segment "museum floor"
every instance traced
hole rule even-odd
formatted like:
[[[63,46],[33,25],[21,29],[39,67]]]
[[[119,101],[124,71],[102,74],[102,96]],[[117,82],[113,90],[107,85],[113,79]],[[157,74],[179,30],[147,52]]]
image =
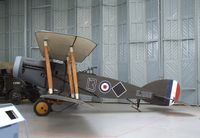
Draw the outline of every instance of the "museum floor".
[[[28,103],[16,106],[22,114],[26,119],[28,124],[28,128],[29,138],[134,138],[200,138],[200,107],[182,106],[162,107],[158,106],[146,105],[141,105],[141,112],[136,111],[127,104],[110,104],[92,103],[93,108],[89,108],[82,105],[77,107],[73,107],[67,110],[60,112],[51,112],[48,116],[44,117],[39,117],[35,115],[32,108],[32,104]],[[19,138],[26,138],[25,124],[20,122],[20,134]],[[60,111],[62,107],[53,107]]]

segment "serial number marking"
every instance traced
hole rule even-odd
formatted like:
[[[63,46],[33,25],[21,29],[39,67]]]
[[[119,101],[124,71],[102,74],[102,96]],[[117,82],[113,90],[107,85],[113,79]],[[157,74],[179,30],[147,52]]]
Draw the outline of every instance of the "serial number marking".
[[[153,95],[153,93],[148,91],[144,91],[138,90],[136,92],[136,96],[142,98],[147,98],[151,99]]]

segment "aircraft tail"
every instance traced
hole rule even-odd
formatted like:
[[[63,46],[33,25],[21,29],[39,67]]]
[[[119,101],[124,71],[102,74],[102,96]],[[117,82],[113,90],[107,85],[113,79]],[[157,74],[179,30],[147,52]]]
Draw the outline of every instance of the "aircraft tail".
[[[152,93],[152,98],[150,99],[144,99],[144,101],[146,101],[150,103],[151,104],[166,106],[170,106],[172,105],[179,100],[180,94],[180,83],[175,80],[159,80],[150,83],[142,87],[142,91],[148,91]]]

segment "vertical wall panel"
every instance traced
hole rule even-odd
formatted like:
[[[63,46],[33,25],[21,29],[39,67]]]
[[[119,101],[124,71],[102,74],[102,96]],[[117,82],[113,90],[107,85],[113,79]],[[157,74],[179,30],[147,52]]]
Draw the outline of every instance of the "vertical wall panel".
[[[91,38],[91,0],[87,0],[83,1],[81,0],[77,0],[77,34],[81,36],[83,36],[87,38]]]
[[[93,66],[97,66],[97,69],[94,71],[99,75],[100,75],[102,71],[102,42],[101,40],[102,36],[101,38],[102,29],[101,31],[102,26],[101,21],[102,21],[101,16],[102,18],[101,9],[101,5],[99,0],[92,0],[91,22],[92,26],[92,30],[91,34],[92,33],[91,37],[93,41],[97,44],[97,46],[94,50],[92,54],[92,64]]]
[[[158,0],[147,0],[145,5],[146,5],[146,42],[147,50],[146,48],[147,62],[147,82],[152,82],[150,81],[158,80],[159,78],[159,53],[160,47],[158,44],[159,36],[158,19]]]
[[[164,21],[164,39],[178,39],[178,0],[165,0],[163,1],[163,5]]]
[[[195,1],[193,0],[182,0],[181,3],[181,16],[180,14],[181,20],[181,24],[182,22],[181,29],[182,34],[181,49],[181,75],[182,93],[182,97],[181,95],[182,100],[188,103],[195,105],[197,104],[197,79],[197,55],[195,43],[195,37],[194,39],[195,34],[194,27],[195,29],[194,23],[195,25]]]
[[[68,5],[68,1],[64,0],[52,0],[52,4],[53,16],[52,14],[53,18],[53,30],[56,32],[65,33],[66,35],[67,31],[67,14],[68,10],[67,9]]]
[[[118,33],[117,31],[118,37],[118,73],[119,79],[127,82],[129,77],[128,78],[129,68],[129,49],[127,33],[127,4],[126,0],[121,0],[119,1],[118,2],[117,16],[118,28]]]
[[[196,67],[197,58],[195,42],[194,33],[194,25],[195,9],[190,7],[195,7],[194,2],[196,1],[192,0],[165,0],[163,4],[164,10],[164,64],[164,70],[165,78],[175,79],[180,81],[182,87],[181,100],[188,103],[193,105],[197,104],[197,76],[197,65]]]
[[[103,21],[102,25],[103,29],[102,39],[103,45],[102,43],[103,65],[103,73],[102,75],[113,78],[118,78],[118,68],[117,64],[118,60],[117,51],[118,51],[117,44],[117,1],[115,0],[103,0],[102,14]]]
[[[31,0],[30,5],[31,11],[31,15],[29,19],[30,27],[31,25],[31,30],[29,40],[31,42],[29,46],[30,48],[30,56],[37,59],[41,59],[42,57],[38,48],[38,47],[35,36],[35,32],[39,31],[40,30],[49,30],[50,32],[50,25],[51,20],[46,18],[47,14],[50,14],[46,11],[50,11],[49,12],[51,11],[49,10],[51,6],[49,3],[49,1],[43,0]]]
[[[67,14],[68,12],[67,17],[67,30],[69,34],[76,34],[76,0],[68,0],[68,6],[67,11],[68,9]]]
[[[145,47],[143,43],[140,43],[136,44],[131,44],[130,47],[130,66],[131,70],[130,71],[131,83],[134,84],[138,86],[143,86],[146,82],[146,67],[145,58],[146,56],[144,50],[145,52]]]
[[[92,3],[91,5],[92,1],[91,0],[87,0],[81,1],[83,0],[77,0],[77,35],[82,36],[86,38],[91,39],[91,11]],[[86,58],[82,63],[78,64],[78,70],[83,70],[87,69],[87,68],[92,66],[92,54]]]
[[[163,4],[164,12],[163,11],[164,17],[163,16],[164,22],[164,28],[163,33],[164,39],[163,37],[164,43],[163,41],[164,47],[164,77],[170,79],[170,78],[173,79],[180,80],[180,61],[181,63],[180,54],[180,44],[178,41],[178,37],[180,37],[180,35],[178,29],[178,0],[164,0]]]
[[[0,61],[5,61],[6,59],[6,41],[5,43],[6,39],[6,16],[5,7],[5,3],[4,1],[0,1]]]
[[[200,41],[200,2],[199,0],[195,0],[195,9],[196,23],[196,27],[195,31],[196,31],[195,33],[197,34],[195,38],[196,38],[196,45],[198,46],[196,46],[198,50],[198,60],[197,58],[198,62],[197,60],[198,68],[198,81],[197,79],[198,85],[198,98],[197,96],[198,100],[197,100],[199,107],[200,105],[200,82],[199,84],[200,80],[200,45],[199,47]]]
[[[24,20],[24,1],[22,0],[16,0],[14,1],[10,0],[9,3],[9,9],[10,7],[9,14],[9,48],[10,46],[9,53],[9,60],[14,62],[15,56],[21,55],[22,57],[24,54]]]
[[[179,79],[180,69],[180,50],[178,46],[178,41],[167,41],[165,42],[164,43],[164,74],[166,79],[172,79],[181,80]]]
[[[145,40],[145,5],[144,0],[129,0],[129,22],[130,34],[129,32],[130,39],[129,37],[130,43],[130,73],[131,79],[130,77],[130,82],[136,85],[141,86],[145,84],[147,80],[146,75],[146,58],[145,51],[146,53]]]
[[[39,31],[40,30],[46,30],[45,21],[45,10],[44,6],[45,4],[45,0],[32,0],[30,4],[31,4],[30,6],[31,10],[31,14],[30,18],[31,18],[29,23],[31,24],[31,34],[30,39],[31,43],[30,48],[31,48],[30,55],[32,58],[37,58],[35,59],[41,58],[41,54],[38,58],[38,56],[40,53],[38,47],[37,42],[35,38],[35,32]]]

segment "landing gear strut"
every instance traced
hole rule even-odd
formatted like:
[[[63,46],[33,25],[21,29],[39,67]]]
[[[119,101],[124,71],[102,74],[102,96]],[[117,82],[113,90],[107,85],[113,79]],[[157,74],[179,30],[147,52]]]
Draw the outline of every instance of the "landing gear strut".
[[[135,103],[128,98],[127,97],[127,101],[131,103],[131,107],[138,111],[139,112],[141,112],[141,110],[139,110],[140,103],[140,99],[137,99],[137,102]]]

